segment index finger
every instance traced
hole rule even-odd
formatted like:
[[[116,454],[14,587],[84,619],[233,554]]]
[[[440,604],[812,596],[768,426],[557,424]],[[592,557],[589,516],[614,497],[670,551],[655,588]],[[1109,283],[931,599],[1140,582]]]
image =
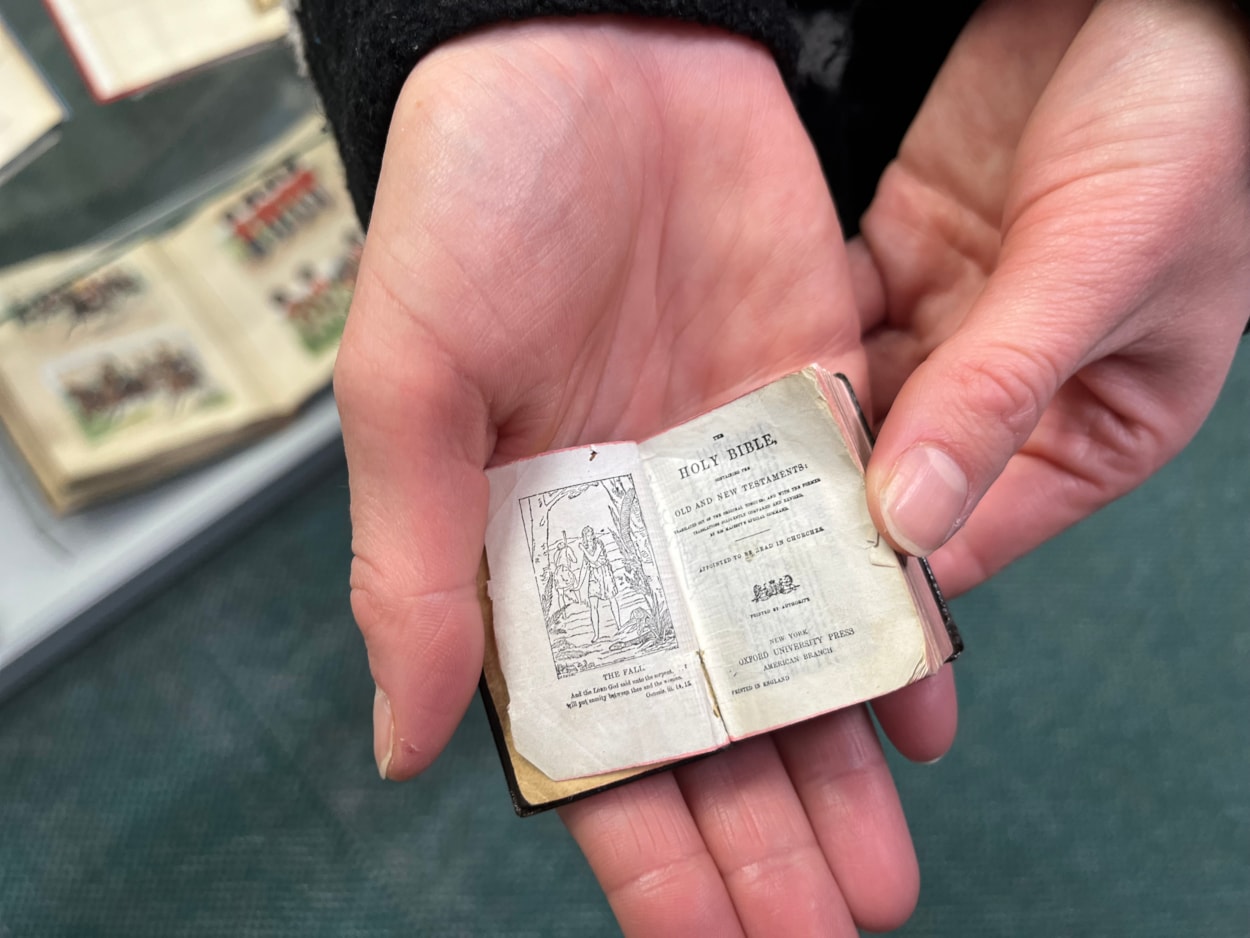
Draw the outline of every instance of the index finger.
[[[489,453],[488,408],[477,389],[421,325],[385,287],[371,266],[368,245],[335,373],[335,391],[342,420],[351,494],[352,546],[351,605],[368,650],[370,666],[378,691],[375,704],[375,755],[383,778],[404,779],[424,769],[446,744],[472,698],[482,664],[483,632],[475,582],[484,536],[489,489],[483,471]]]

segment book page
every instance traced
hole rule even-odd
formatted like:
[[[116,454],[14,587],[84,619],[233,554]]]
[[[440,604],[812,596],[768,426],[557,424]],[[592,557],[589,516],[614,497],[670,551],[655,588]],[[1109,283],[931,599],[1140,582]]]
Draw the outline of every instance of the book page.
[[[157,244],[188,288],[202,296],[219,330],[249,364],[279,408],[289,412],[330,381],[363,250],[363,237],[345,186],[342,167],[333,141],[315,125],[303,125],[260,157],[258,171],[207,205],[177,231]]]
[[[0,90],[0,161],[0,180],[25,163],[26,159],[41,152],[40,144],[54,142],[51,131],[63,122],[65,114],[60,101],[52,92],[30,62],[14,37],[0,20]]]
[[[289,26],[284,9],[259,6],[250,0],[195,0],[186,3],[167,0],[45,0],[97,98],[107,100],[139,90],[194,68],[283,37]]]
[[[486,543],[496,642],[510,700],[508,714],[516,750],[550,778],[564,780],[706,752],[728,741],[712,705],[681,596],[656,521],[655,508],[639,468],[636,444],[619,443],[561,451],[487,470],[491,491]]]
[[[0,387],[6,417],[44,484],[50,491],[79,479],[119,472],[204,440],[229,435],[270,415],[263,393],[225,353],[146,247],[140,247],[100,266],[58,268],[43,261],[0,277]]]
[[[862,473],[848,450],[811,373],[794,374],[640,445],[642,460],[680,568],[694,626],[729,736],[738,739],[895,690],[926,673],[925,633],[895,553],[877,534],[868,511]]]

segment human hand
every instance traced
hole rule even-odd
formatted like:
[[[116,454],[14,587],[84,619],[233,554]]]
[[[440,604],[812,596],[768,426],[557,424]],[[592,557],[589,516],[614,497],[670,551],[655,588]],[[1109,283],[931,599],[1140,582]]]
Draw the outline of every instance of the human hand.
[[[1141,482],[1186,445],[1214,403],[1229,367],[1250,306],[1250,194],[1247,190],[1247,144],[1250,139],[1250,69],[1244,23],[1223,3],[1108,2],[1047,4],[1008,0],[982,6],[954,47],[862,222],[862,238],[850,244],[854,282],[865,322],[874,403],[886,416],[867,475],[874,517],[898,548],[925,555],[950,538],[932,560],[943,586],[957,594]]]
[[[375,750],[384,777],[406,779],[433,761],[471,701],[482,663],[483,632],[475,585],[486,520],[485,465],[581,442],[646,437],[814,360],[845,373],[864,388],[867,371],[839,228],[814,154],[767,52],[723,33],[614,20],[577,20],[489,30],[448,44],[415,68],[397,106],[335,382],[350,470],[353,532],[352,602],[376,681]],[[901,923],[914,905],[918,884],[915,858],[892,781],[866,710],[853,708],[564,808],[561,815],[583,849],[627,934],[855,934],[854,924],[881,930]],[[944,752],[954,732],[954,694],[948,671],[893,698],[880,722],[903,754],[927,760]]]

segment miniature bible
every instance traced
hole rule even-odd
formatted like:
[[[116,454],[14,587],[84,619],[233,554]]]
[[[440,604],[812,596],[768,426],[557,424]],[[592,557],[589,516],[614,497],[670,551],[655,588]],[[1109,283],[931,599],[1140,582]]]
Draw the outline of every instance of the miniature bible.
[[[557,451],[489,469],[490,505],[481,593],[488,634],[483,691],[518,813],[531,813],[749,737],[880,696],[933,674],[963,647],[926,562],[898,554],[878,535],[868,511],[863,477],[871,440],[847,379],[812,365],[642,443],[620,442]]]

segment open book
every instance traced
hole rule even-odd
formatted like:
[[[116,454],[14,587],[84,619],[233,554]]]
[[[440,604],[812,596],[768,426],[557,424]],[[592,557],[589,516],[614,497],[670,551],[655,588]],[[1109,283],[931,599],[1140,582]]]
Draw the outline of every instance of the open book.
[[[93,97],[103,104],[137,92],[223,58],[241,54],[285,36],[288,26],[287,14],[277,3],[266,0],[44,0],[65,40]]]
[[[963,647],[925,562],[896,554],[875,530],[867,508],[863,474],[871,442],[846,379],[811,366],[644,442],[603,444],[553,452],[488,470],[490,510],[486,536],[488,620],[494,635],[483,682],[519,812],[549,806],[646,770],[885,694],[936,672]]]
[[[0,185],[57,141],[60,128],[66,117],[66,109],[36,69],[4,22],[0,19],[0,130]]]
[[[305,400],[328,384],[360,261],[362,241],[334,145],[316,126],[306,123],[262,156],[255,169],[169,234],[102,256],[89,250],[43,259],[0,275],[0,415],[53,506],[63,512],[167,475],[290,417]]]

